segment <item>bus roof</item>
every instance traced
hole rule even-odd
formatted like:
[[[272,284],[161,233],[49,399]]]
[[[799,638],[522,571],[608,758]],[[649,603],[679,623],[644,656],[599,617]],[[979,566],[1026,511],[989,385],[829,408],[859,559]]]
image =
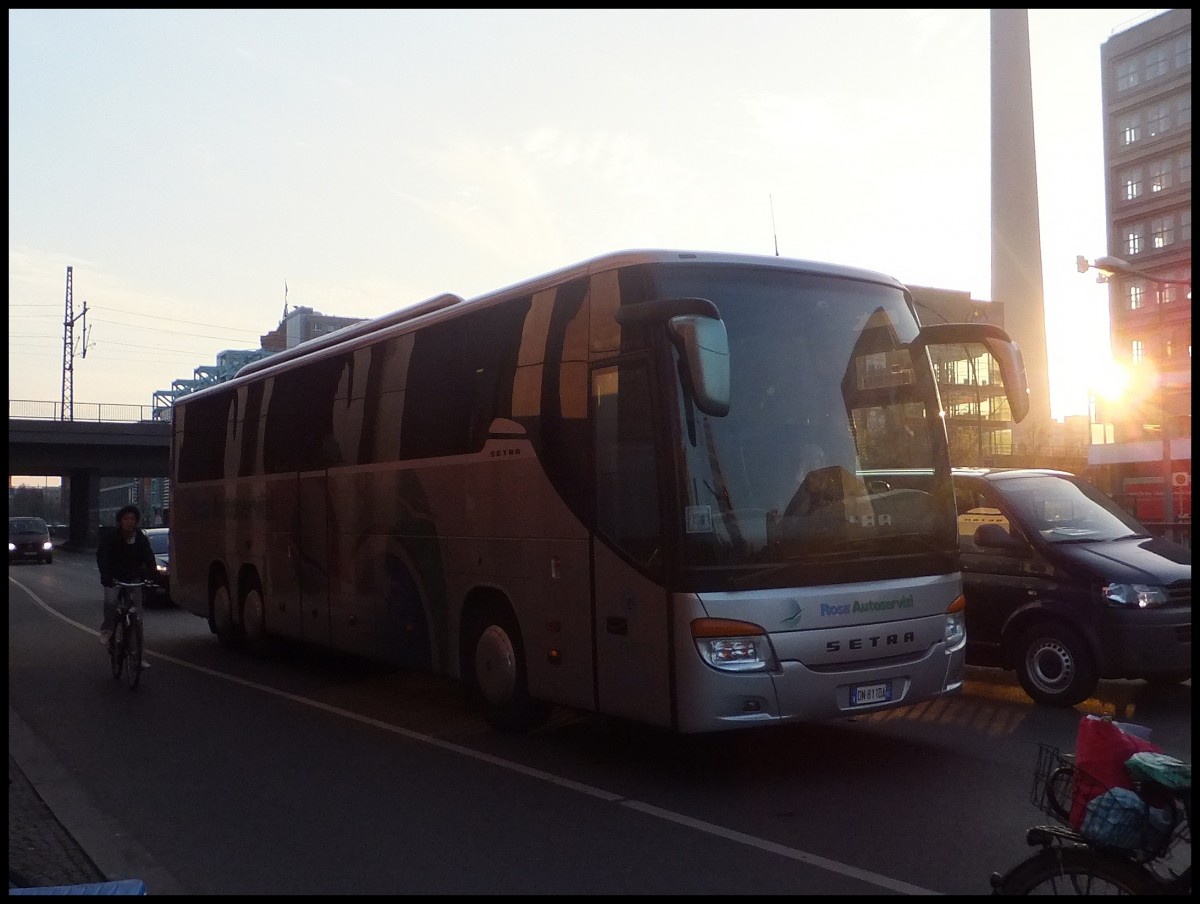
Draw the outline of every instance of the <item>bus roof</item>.
[[[661,249],[629,249],[602,254],[465,300],[458,295],[446,293],[378,317],[359,322],[244,365],[230,380],[207,387],[176,400],[176,405],[229,388],[246,378],[355,340],[368,341],[391,328],[441,312],[450,307],[472,309],[513,295],[530,294],[601,271],[630,266],[664,263],[705,263],[764,267],[879,283],[903,289],[903,285],[892,276],[856,267],[801,259],[742,253]]]
[[[603,254],[472,298],[473,302],[504,295],[534,291],[607,269],[644,264],[686,262],[735,264],[804,271],[824,275],[876,282],[903,288],[902,284],[890,275],[851,266],[801,259],[743,253],[662,249],[628,249]]]

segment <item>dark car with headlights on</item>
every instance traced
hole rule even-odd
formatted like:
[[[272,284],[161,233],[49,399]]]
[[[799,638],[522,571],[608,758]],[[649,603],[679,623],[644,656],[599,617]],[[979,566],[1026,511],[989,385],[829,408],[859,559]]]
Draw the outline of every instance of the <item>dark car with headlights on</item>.
[[[1064,707],[1077,705],[1093,694],[1099,679],[1136,679],[1172,685],[1192,677],[1190,548],[1151,534],[1147,528],[1089,481],[1061,470],[1011,468],[957,468],[953,471],[964,587],[968,664],[1014,669],[1025,692],[1039,704]]]
[[[156,574],[152,577],[157,586],[154,590],[148,590],[147,601],[152,600],[164,604],[170,602],[169,538],[169,528],[161,527],[144,529],[156,559]]]
[[[53,557],[53,545],[47,524],[42,518],[29,516],[11,516],[9,520],[9,562],[30,561],[51,564]]]

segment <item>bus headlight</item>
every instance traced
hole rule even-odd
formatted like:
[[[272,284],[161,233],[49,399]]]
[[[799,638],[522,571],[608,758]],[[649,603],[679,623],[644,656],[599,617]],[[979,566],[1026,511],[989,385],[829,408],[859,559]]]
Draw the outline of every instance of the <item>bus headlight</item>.
[[[961,595],[947,608],[945,626],[945,641],[948,651],[954,651],[961,647],[966,642],[965,613],[965,598]]]
[[[1141,609],[1163,607],[1167,602],[1167,596],[1163,587],[1151,585],[1114,583],[1102,587],[1102,594],[1107,604],[1122,607],[1137,608]]]
[[[761,626],[751,623],[725,619],[695,619],[691,624],[691,632],[699,655],[710,666],[723,671],[743,672],[748,671],[767,671],[777,668],[777,662],[765,631]]]

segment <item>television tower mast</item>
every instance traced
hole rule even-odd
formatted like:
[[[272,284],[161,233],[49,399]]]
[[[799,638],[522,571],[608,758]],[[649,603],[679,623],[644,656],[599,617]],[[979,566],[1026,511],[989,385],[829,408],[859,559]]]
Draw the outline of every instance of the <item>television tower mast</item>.
[[[77,319],[83,318],[81,329],[83,336],[83,349],[82,356],[86,358],[86,321],[87,303],[85,299],[80,316],[73,315],[72,267],[68,266],[66,270],[66,282],[62,384],[62,394],[60,412],[60,420],[73,421],[73,390],[74,324]]]

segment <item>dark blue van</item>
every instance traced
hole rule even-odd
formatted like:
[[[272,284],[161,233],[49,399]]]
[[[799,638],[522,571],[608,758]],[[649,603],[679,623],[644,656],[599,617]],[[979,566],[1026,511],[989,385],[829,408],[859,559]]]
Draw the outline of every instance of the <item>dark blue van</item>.
[[[967,664],[1015,669],[1022,687],[1038,704],[1071,707],[1093,695],[1099,679],[1137,679],[1174,684],[1191,678],[1191,548],[1155,536],[1093,484],[1067,472],[1038,469],[958,469],[954,473],[966,608]]]

